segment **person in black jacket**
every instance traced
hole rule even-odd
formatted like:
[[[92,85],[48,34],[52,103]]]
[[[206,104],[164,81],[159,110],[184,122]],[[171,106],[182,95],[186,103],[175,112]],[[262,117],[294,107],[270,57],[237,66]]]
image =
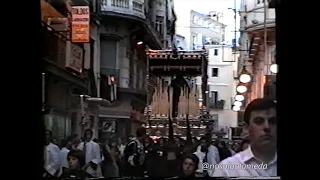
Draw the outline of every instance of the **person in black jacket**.
[[[76,149],[72,150],[70,150],[67,156],[68,161],[69,169],[61,175],[61,178],[68,179],[73,178],[78,179],[93,178],[93,176],[88,173],[81,168],[85,165],[85,156],[83,152],[83,151]]]
[[[138,127],[136,134],[137,138],[132,138],[130,142],[126,145],[124,152],[123,160],[124,162],[124,176],[139,177],[144,177],[144,172],[145,154],[143,144],[143,142],[146,137],[146,129],[142,127],[140,127],[139,129]]]
[[[231,152],[227,147],[225,141],[220,141],[218,144],[218,149],[220,158],[220,162],[221,161],[227,158],[232,156]]]

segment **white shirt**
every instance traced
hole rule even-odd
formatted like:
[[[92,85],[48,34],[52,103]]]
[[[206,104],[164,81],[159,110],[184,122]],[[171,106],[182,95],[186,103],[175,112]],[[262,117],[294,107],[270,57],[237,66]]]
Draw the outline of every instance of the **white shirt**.
[[[218,149],[215,146],[211,145],[210,145],[208,149],[208,154],[209,152],[208,157],[210,154],[210,157],[214,157],[209,159],[208,158],[208,163],[211,164],[216,164],[220,162],[220,158]],[[198,146],[197,148],[198,149],[196,150],[201,152],[201,146]]]
[[[237,153],[236,152],[229,148],[230,151],[232,156],[233,156]]]
[[[60,165],[59,160],[59,154],[60,150],[58,146],[52,143],[49,143],[44,149],[44,167],[49,174],[53,176],[59,176]]]
[[[220,160],[218,149],[215,147],[216,146],[210,145],[208,149],[207,158],[207,163],[211,165],[218,164]],[[205,153],[201,152],[201,146],[199,146],[198,145],[197,150],[194,154],[198,156],[199,160],[199,163],[197,172],[201,173],[203,172],[203,168],[202,164],[205,156]],[[211,177],[213,175],[213,171],[211,170],[207,170],[209,176]]]
[[[199,162],[197,171],[195,172],[202,173],[203,173],[203,170],[202,165],[205,155],[206,154],[200,151],[197,151],[193,153],[199,158]]]
[[[69,168],[68,163],[67,156],[69,152],[69,151],[70,150],[65,147],[61,149],[59,153],[59,158],[61,167],[68,168]]]
[[[237,169],[223,168],[215,169],[214,172],[213,176],[216,177],[273,177],[277,176],[277,155],[275,155],[274,159],[264,166],[266,169],[245,168]],[[252,152],[250,145],[249,148],[241,152],[240,152],[235,155],[224,160],[220,163],[221,165],[232,164],[232,165],[245,164],[257,165],[262,164],[262,161],[255,157],[254,156]]]
[[[98,165],[98,166],[97,170],[93,170],[91,167],[87,168],[86,172],[90,174],[95,177],[100,177],[102,176],[101,169],[99,165],[101,163],[101,159],[100,146],[96,143],[91,140],[92,141],[86,142],[86,151],[85,157],[86,163],[92,162]],[[81,142],[78,146],[77,148],[81,150],[85,149],[84,148],[84,142]]]
[[[123,155],[125,147],[127,147],[125,145],[121,144],[122,145],[118,145],[118,148],[120,152],[120,155]]]

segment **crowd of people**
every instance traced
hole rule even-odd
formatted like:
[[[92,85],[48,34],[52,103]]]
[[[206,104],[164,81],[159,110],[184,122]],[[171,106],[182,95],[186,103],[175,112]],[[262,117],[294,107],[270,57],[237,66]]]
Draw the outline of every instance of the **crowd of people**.
[[[210,133],[198,139],[193,137],[191,141],[186,141],[176,136],[172,141],[162,137],[156,142],[148,136],[145,128],[141,127],[137,129],[136,136],[127,139],[127,143],[122,139],[118,138],[118,142],[114,141],[107,142],[102,140],[93,139],[93,133],[91,129],[86,130],[82,139],[75,134],[62,141],[59,148],[56,141],[52,136],[51,131],[46,131],[47,146],[45,146],[44,159],[44,177],[52,177],[52,176],[65,178],[76,177],[84,178],[89,177],[164,177],[168,178],[177,177],[236,177],[277,176],[276,167],[277,167],[276,146],[276,119],[275,102],[265,99],[257,99],[250,103],[244,114],[244,118],[247,124],[249,132],[249,139],[245,139],[239,144],[227,142],[223,140],[217,140],[213,141]],[[214,164],[227,164],[244,163],[255,164],[264,163],[268,165],[266,169],[236,169],[203,169],[203,163]]]

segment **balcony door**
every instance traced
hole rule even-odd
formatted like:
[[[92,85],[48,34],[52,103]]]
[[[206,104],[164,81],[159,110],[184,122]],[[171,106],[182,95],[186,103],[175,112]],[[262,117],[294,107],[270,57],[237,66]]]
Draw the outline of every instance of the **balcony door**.
[[[215,104],[217,103],[218,99],[218,91],[211,91],[211,98],[210,98],[212,103]]]

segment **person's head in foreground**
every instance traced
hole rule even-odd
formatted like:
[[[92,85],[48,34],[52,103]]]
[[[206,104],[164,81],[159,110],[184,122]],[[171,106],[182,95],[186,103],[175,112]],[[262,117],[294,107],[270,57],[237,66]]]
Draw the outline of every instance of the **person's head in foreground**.
[[[182,168],[183,176],[186,177],[191,177],[195,176],[196,170],[198,169],[199,159],[195,154],[190,154],[186,155],[183,159],[182,164]]]
[[[266,161],[271,160],[274,156],[276,151],[277,135],[277,126],[276,107],[276,103],[270,99],[261,98],[251,101],[245,110],[244,115],[244,120],[247,125],[247,129],[249,133],[250,146],[253,153],[264,157]]]
[[[70,150],[67,156],[68,163],[69,165],[69,169],[72,170],[80,170],[85,164],[85,156],[83,152],[84,151],[82,151],[78,149],[72,149],[74,150]]]
[[[85,165],[85,157],[84,152],[78,149],[72,149],[74,150],[70,150],[67,156],[68,163],[69,165],[69,169],[62,174],[61,177],[62,178],[73,178],[80,179],[93,178],[93,176],[81,168]]]

